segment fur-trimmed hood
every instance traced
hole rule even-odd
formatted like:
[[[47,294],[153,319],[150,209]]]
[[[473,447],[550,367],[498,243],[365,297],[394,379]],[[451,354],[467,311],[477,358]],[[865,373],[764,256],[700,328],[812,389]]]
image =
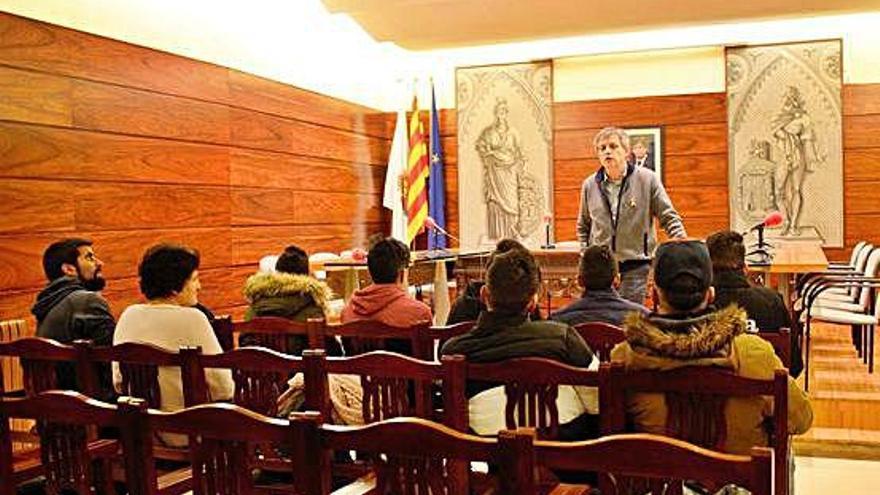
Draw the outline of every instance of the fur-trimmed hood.
[[[683,319],[665,318],[656,314],[646,315],[635,313],[629,313],[623,325],[628,339],[618,352],[627,364],[639,368],[667,368],[685,365],[717,365],[734,368],[733,339],[747,329],[747,317],[745,312],[734,304],[723,309]]]
[[[307,307],[317,307],[325,314],[328,310],[328,303],[333,293],[326,284],[309,276],[276,272],[277,273],[257,273],[248,278],[243,290],[244,294],[256,315],[267,315],[292,317]]]

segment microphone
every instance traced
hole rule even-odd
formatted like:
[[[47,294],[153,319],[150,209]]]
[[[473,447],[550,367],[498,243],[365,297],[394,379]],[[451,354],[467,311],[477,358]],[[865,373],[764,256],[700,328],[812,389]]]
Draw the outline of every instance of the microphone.
[[[750,228],[747,232],[755,231],[759,229],[776,227],[782,224],[784,220],[783,215],[779,211],[775,211],[770,213],[759,223]]]
[[[459,239],[446,231],[446,230],[439,226],[436,222],[432,217],[428,216],[425,221],[425,226],[430,229],[434,230],[434,231],[439,233],[460,243]]]

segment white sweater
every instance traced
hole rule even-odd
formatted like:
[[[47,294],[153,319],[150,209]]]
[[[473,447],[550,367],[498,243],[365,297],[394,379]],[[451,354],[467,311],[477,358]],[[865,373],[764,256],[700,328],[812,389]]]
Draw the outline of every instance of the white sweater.
[[[218,354],[223,352],[210,324],[205,316],[197,309],[173,305],[134,304],[125,309],[117,324],[113,339],[114,345],[130,342],[151,344],[169,351],[176,352],[183,346],[200,346],[204,354]],[[184,402],[181,378],[178,368],[160,367],[158,376],[161,398],[161,410],[171,411],[183,408]],[[208,369],[205,374],[211,400],[229,400],[234,394],[234,385],[230,370]],[[170,445],[186,445],[186,439],[177,435],[162,435],[163,441]],[[114,384],[119,392],[122,379],[118,365],[113,362],[113,372]]]

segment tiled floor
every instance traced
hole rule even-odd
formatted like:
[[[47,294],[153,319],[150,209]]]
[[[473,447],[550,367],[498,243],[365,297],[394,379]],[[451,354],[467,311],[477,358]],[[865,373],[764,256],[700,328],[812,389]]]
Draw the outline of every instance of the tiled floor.
[[[815,457],[798,457],[796,461],[795,480],[795,490],[793,495],[848,495],[875,494],[880,493],[880,461],[870,461],[838,459]]]

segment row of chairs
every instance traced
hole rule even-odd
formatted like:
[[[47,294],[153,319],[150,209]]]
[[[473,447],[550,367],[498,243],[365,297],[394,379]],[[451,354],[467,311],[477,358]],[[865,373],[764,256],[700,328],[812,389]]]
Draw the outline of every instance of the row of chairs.
[[[290,336],[299,336],[307,339],[309,348],[324,349],[327,338],[338,337],[346,339],[355,346],[355,353],[374,348],[373,344],[391,339],[408,341],[412,349],[412,356],[430,361],[436,358],[437,345],[450,338],[470,331],[475,322],[469,321],[447,326],[432,326],[428,321],[405,327],[396,327],[366,320],[337,325],[329,325],[320,319],[298,322],[276,317],[258,317],[248,321],[234,322],[228,317],[221,317],[215,321],[214,326],[224,348],[228,350],[234,348],[235,336],[248,335],[253,343],[285,353],[292,352],[288,345]],[[609,362],[612,348],[626,339],[622,328],[603,322],[585,322],[574,327],[602,362]],[[791,357],[790,329],[784,328],[776,332],[763,332],[759,334],[771,343],[785,366],[790,367]]]
[[[880,319],[880,299],[875,294],[880,287],[880,248],[863,241],[855,245],[849,263],[831,263],[827,271],[810,273],[802,276],[796,287],[797,299],[794,304],[795,317],[803,324],[805,344],[805,389],[809,388],[810,377],[809,372],[812,323],[819,321],[852,327],[852,339],[859,356],[867,366],[869,373],[873,373],[874,363],[874,329]]]
[[[160,399],[157,379],[157,366],[174,366],[180,369],[186,406],[194,406],[208,400],[203,371],[213,368],[232,369],[235,383],[234,403],[261,414],[274,415],[277,400],[291,372],[303,372],[305,376],[305,406],[329,418],[330,408],[327,376],[332,373],[360,375],[364,394],[362,413],[367,423],[399,416],[415,416],[442,421],[449,427],[459,431],[468,430],[467,402],[463,391],[468,378],[504,384],[506,394],[505,415],[507,428],[527,426],[536,428],[541,438],[555,438],[559,425],[559,413],[556,404],[559,385],[599,387],[602,433],[607,434],[626,432],[626,394],[640,392],[667,393],[667,399],[689,403],[685,396],[700,395],[700,402],[722,403],[727,397],[765,395],[774,397],[774,425],[773,446],[776,452],[777,484],[785,494],[788,473],[787,378],[782,370],[770,381],[750,380],[712,369],[685,369],[668,372],[626,372],[621,365],[603,365],[598,372],[577,368],[546,359],[528,358],[493,364],[466,363],[460,356],[445,357],[442,362],[432,362],[381,352],[346,358],[328,358],[319,350],[306,351],[301,358],[257,348],[244,348],[217,355],[203,355],[196,349],[182,349],[178,354],[141,344],[127,344],[99,349],[81,341],[70,347],[42,339],[24,339],[0,346],[0,355],[18,355],[25,371],[27,394],[32,395],[55,386],[54,364],[60,361],[76,361],[81,384],[93,384],[94,363],[119,362],[125,394],[143,398],[150,407],[157,407]],[[717,450],[722,448],[725,419],[723,406],[713,409],[712,423],[721,425],[713,438],[685,436],[692,430],[685,420],[670,426],[669,434]],[[443,415],[435,413],[431,398],[431,385],[437,382],[443,383]],[[172,451],[159,453],[162,458],[183,460],[187,455]],[[277,466],[286,464],[271,460]]]
[[[191,437],[192,481],[188,486],[197,495],[221,493],[242,494],[254,493],[252,467],[242,445],[269,442],[289,446],[294,460],[290,467],[296,493],[304,495],[325,495],[331,493],[331,452],[353,450],[374,455],[373,474],[347,487],[345,493],[403,493],[465,495],[470,493],[468,461],[488,462],[499,469],[494,493],[529,495],[539,493],[539,484],[534,477],[535,467],[609,473],[606,493],[628,493],[627,476],[654,479],[653,487],[675,480],[695,480],[715,486],[733,482],[757,495],[773,494],[773,451],[755,447],[749,457],[715,453],[677,440],[646,434],[612,436],[593,441],[569,443],[536,440],[530,430],[501,431],[496,440],[468,435],[429,421],[413,418],[397,418],[361,427],[345,427],[323,424],[319,412],[293,414],[289,419],[269,418],[230,404],[201,405],[170,413],[148,409],[144,400],[121,398],[116,406],[92,400],[73,392],[49,391],[27,399],[5,399],[0,402],[0,421],[12,417],[34,418],[44,425],[63,425],[64,439],[84,436],[89,426],[118,427],[128,492],[133,495],[163,495],[169,492],[164,480],[156,474],[152,445],[153,430],[174,431]],[[67,448],[83,467],[92,460],[86,444],[80,442]],[[74,483],[55,486],[82,494],[90,493],[89,476],[86,472]],[[10,480],[9,450],[0,449],[0,474],[4,480]],[[550,492],[558,495],[588,493],[585,487],[558,485]],[[0,482],[0,495],[15,495],[15,484]],[[0,428],[2,444],[8,444],[8,428]]]

